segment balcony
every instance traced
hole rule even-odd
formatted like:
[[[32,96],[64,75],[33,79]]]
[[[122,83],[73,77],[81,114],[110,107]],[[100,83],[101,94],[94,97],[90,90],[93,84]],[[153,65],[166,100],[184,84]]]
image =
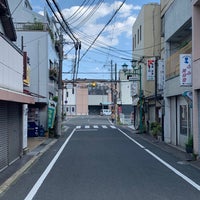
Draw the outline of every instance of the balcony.
[[[55,68],[53,68],[49,70],[49,78],[52,80],[58,81],[58,70]]]
[[[171,78],[175,78],[173,77],[179,76],[180,72],[180,57],[179,59],[180,54],[191,54],[192,50],[192,41],[190,41],[190,42],[175,53],[167,59],[166,64],[166,80],[170,79]]]

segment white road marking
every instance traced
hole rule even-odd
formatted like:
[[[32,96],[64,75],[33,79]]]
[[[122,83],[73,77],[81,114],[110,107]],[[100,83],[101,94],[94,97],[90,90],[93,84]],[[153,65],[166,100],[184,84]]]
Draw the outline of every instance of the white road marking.
[[[80,129],[82,127],[80,126],[76,126],[76,129]]]
[[[85,125],[85,128],[88,129],[91,127],[89,125]]]
[[[102,125],[102,128],[107,129],[108,127],[106,125]]]
[[[116,129],[116,127],[112,125],[110,126],[112,129]]]
[[[189,178],[185,175],[176,169],[166,162],[151,151],[147,149],[142,145],[135,140],[129,136],[124,132],[122,130],[118,129],[119,131],[132,141],[147,152],[149,154],[159,161],[161,163],[166,166],[166,167],[172,171],[187,182],[199,191],[200,191],[200,185],[199,185],[193,181],[193,180]]]
[[[94,125],[93,128],[98,129],[98,126],[96,125]]]
[[[47,167],[46,169],[35,184],[24,200],[32,200],[39,189],[43,183],[45,179],[53,167],[59,157],[67,144],[74,133],[76,129],[74,129],[66,140],[57,153],[50,163]]]

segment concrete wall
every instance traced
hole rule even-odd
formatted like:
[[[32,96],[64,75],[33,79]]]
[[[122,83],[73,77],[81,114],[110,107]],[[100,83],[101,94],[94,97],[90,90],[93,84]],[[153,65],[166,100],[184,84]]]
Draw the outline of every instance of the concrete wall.
[[[200,38],[199,40],[200,30],[199,22],[200,20],[200,0],[193,0],[192,3],[193,3],[192,16],[192,25],[193,29],[192,36],[193,40],[192,43],[192,47],[193,55],[192,53],[193,59],[193,68],[192,73],[193,79],[192,83],[193,83],[193,126],[194,146],[194,152],[200,155],[200,80],[199,76],[200,72],[199,65],[200,67]]]
[[[24,46],[24,51],[27,51],[27,55],[29,56],[30,60],[30,68],[31,66],[30,73],[30,83],[31,83],[29,88],[32,93],[38,94],[46,98],[36,98],[35,100],[38,102],[46,102],[48,101],[49,93],[48,89],[49,75],[48,64],[49,66],[48,45],[48,32],[32,31],[33,32],[27,31],[18,31],[17,34],[18,38],[22,38],[20,37],[23,36],[24,43],[25,47]],[[21,40],[17,40],[18,47],[21,43]]]
[[[23,55],[18,51],[9,43],[0,36],[0,44],[1,48],[0,59],[0,87],[4,88],[5,89],[13,90],[19,92],[23,92]]]
[[[182,25],[191,18],[192,14],[191,3],[191,1],[185,0],[175,0],[168,9],[166,13],[165,14],[165,40],[167,41]]]
[[[76,95],[77,93],[76,102],[76,107],[77,115],[88,115],[88,88],[77,88],[77,92]]]

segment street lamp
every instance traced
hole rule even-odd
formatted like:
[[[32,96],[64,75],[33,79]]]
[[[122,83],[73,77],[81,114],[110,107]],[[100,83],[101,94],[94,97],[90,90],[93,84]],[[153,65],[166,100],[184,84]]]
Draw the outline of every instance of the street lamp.
[[[125,62],[122,66],[123,69],[122,69],[125,74],[129,74],[133,75],[133,79],[131,80],[135,81],[139,81],[140,85],[139,95],[140,111],[140,123],[139,125],[140,133],[144,132],[143,131],[142,115],[142,98],[143,94],[142,89],[142,77],[141,66],[140,64],[138,68],[136,68],[136,66],[138,62],[137,60],[132,60],[132,62],[131,60],[132,64],[131,66],[133,70],[130,74],[130,72],[128,72],[128,66]],[[136,79],[135,76],[139,76],[139,79]]]

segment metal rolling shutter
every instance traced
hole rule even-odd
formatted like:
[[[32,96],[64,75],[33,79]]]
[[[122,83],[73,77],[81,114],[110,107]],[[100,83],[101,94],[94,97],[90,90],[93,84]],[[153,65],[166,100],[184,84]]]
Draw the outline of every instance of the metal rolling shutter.
[[[21,141],[20,143],[22,136],[22,126],[21,128],[22,120],[21,113],[22,107],[20,110],[20,104],[14,103],[9,103],[8,110],[8,126],[9,144],[9,164],[10,164],[20,157],[21,149]]]
[[[8,165],[8,135],[7,128],[8,130],[7,123],[7,119],[8,121],[7,114],[7,103],[5,102],[0,101],[0,171],[7,167]]]

